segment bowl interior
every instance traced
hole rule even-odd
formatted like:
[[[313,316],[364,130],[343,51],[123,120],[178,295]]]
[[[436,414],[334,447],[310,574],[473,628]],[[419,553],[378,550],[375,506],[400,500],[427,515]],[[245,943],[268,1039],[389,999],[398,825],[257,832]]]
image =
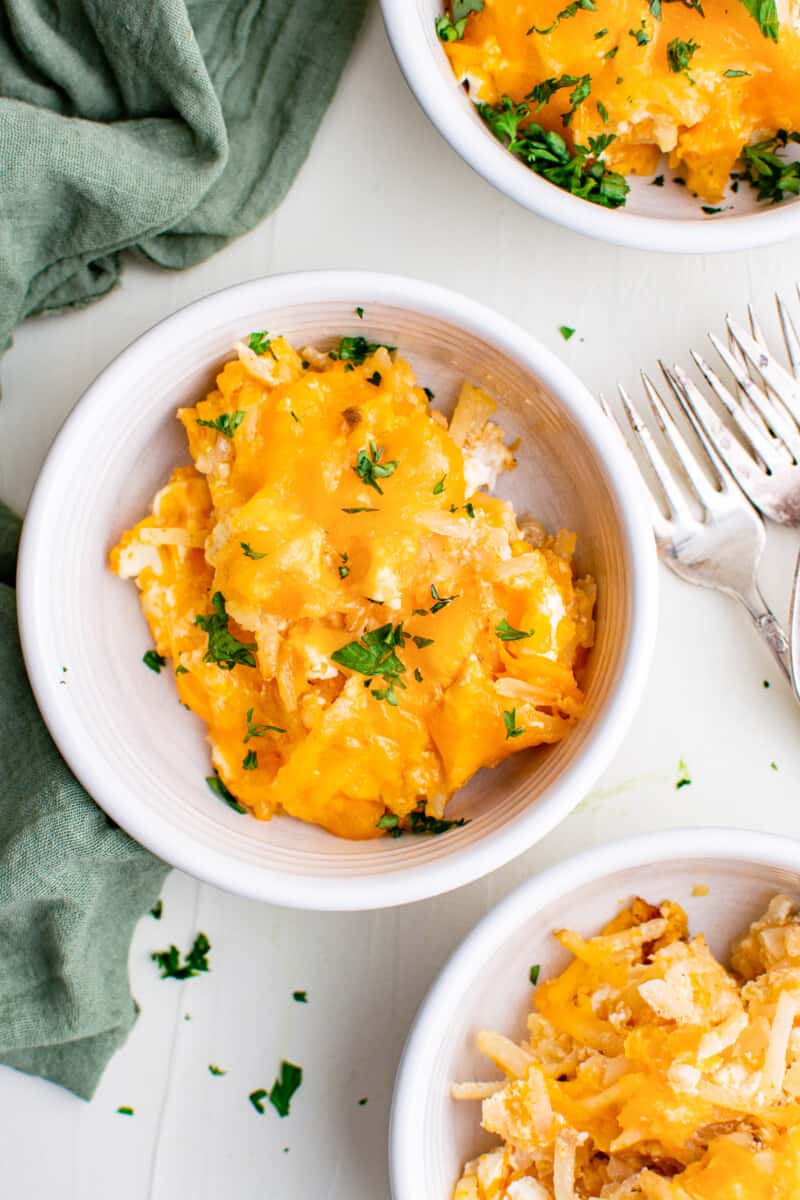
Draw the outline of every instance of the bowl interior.
[[[412,1164],[393,1146],[394,1200],[448,1200],[465,1161],[497,1144],[497,1140],[480,1129],[480,1103],[453,1101],[449,1095],[450,1082],[499,1078],[501,1074],[474,1048],[475,1037],[480,1030],[496,1030],[520,1041],[524,1037],[533,994],[528,979],[531,964],[540,964],[543,980],[560,971],[571,957],[554,940],[551,930],[568,927],[590,937],[635,894],[655,903],[665,899],[675,900],[687,909],[692,933],[705,932],[714,953],[725,958],[732,939],[763,912],[770,897],[781,891],[800,899],[800,871],[767,864],[720,859],[709,856],[629,866],[554,895],[541,905],[519,906],[479,944],[465,943],[460,966],[448,980],[449,966],[423,1006],[414,1034],[413,1063],[400,1077],[392,1121],[403,1127],[403,1146],[416,1137],[420,1153]],[[707,884],[710,893],[703,897],[692,896],[694,884]],[[424,1063],[424,1073],[414,1068]]]
[[[23,638],[28,666],[42,710],[63,753],[91,793],[122,826],[167,860],[223,885],[287,903],[303,903],[305,898],[269,885],[270,872],[327,885],[333,892],[344,877],[386,876],[458,855],[534,806],[548,807],[548,790],[602,733],[603,720],[627,660],[635,589],[617,497],[590,436],[537,373],[489,339],[434,312],[370,298],[363,290],[339,299],[276,302],[267,280],[202,301],[151,330],[103,373],[67,424],[43,473],[25,537],[20,585]],[[142,655],[151,643],[133,583],[120,581],[107,570],[107,554],[123,530],[140,518],[174,465],[190,461],[175,410],[205,394],[236,339],[255,328],[281,332],[296,344],[326,347],[348,332],[391,343],[409,358],[441,407],[449,410],[464,377],[487,388],[498,400],[499,421],[510,436],[521,439],[519,466],[499,489],[523,512],[535,513],[549,528],[568,527],[578,532],[578,570],[593,573],[598,583],[597,640],[586,675],[589,714],[568,739],[550,750],[516,755],[499,769],[482,771],[457,797],[450,812],[471,818],[471,824],[442,838],[390,839],[355,844],[285,816],[264,824],[230,811],[208,791],[209,755],[201,722],[179,704],[169,669],[156,676],[142,665]],[[594,401],[573,381],[576,408],[594,408]],[[356,303],[366,307],[363,322],[354,315]]]
[[[763,222],[800,203],[800,197],[789,198],[777,207],[757,202],[755,189],[743,183],[735,194],[729,187],[719,213],[703,214],[701,206],[703,201],[692,196],[685,187],[674,184],[665,159],[658,170],[666,176],[664,187],[653,187],[650,178],[629,178],[631,190],[623,209],[605,210],[579,200],[537,176],[501,146],[478,115],[474,103],[454,75],[435,29],[435,20],[446,8],[439,0],[414,0],[412,21],[406,0],[382,0],[396,50],[416,95],[445,136],[455,135],[455,147],[463,151],[470,144],[469,161],[497,185],[510,192],[514,198],[537,211],[541,207],[537,198],[544,192],[558,198],[565,224],[573,224],[567,217],[571,209],[592,209],[596,220],[608,226],[603,236],[613,237],[610,228],[632,216],[708,226],[757,214]],[[784,153],[788,160],[800,158],[800,147],[791,144]],[[402,37],[395,36],[399,22],[405,26]],[[551,211],[548,216],[562,219]],[[692,249],[702,250],[700,243]]]

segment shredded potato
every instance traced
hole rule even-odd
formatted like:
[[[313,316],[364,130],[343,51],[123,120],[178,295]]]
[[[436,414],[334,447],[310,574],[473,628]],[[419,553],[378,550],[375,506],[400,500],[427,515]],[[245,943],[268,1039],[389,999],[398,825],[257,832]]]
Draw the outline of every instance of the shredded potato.
[[[450,422],[434,410],[407,362],[363,338],[343,338],[337,352],[304,349],[302,358],[285,339],[258,335],[236,344],[237,358],[224,366],[210,395],[180,412],[194,465],[179,467],[153,500],[152,513],[123,535],[111,554],[111,570],[136,581],[158,653],[172,659],[179,698],[208,725],[217,794],[264,820],[281,811],[354,839],[444,831],[453,824],[442,817],[449,797],[477,771],[523,749],[561,740],[581,716],[585,703],[578,676],[593,638],[594,583],[573,573],[574,535],[564,531],[527,542],[511,505],[488,494],[500,474],[514,467],[514,454],[495,422],[492,397],[465,382]]]
[[[730,972],[713,957],[702,935],[690,939],[684,911],[669,901],[656,908],[637,898],[596,937],[585,939],[567,930],[557,934],[560,942],[578,954],[559,976],[537,986],[527,1040],[519,1046],[497,1033],[480,1033],[477,1046],[506,1074],[505,1082],[452,1085],[453,1099],[481,1102],[483,1128],[501,1138],[501,1146],[466,1164],[453,1200],[795,1200],[800,1193],[800,1026],[800,917],[787,897],[775,897],[763,917],[751,925],[732,947]]]

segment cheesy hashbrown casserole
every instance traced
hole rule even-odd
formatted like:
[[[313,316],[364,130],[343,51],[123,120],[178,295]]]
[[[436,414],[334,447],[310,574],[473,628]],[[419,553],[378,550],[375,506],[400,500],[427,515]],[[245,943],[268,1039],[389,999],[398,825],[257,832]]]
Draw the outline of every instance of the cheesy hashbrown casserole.
[[[153,500],[152,513],[124,535],[109,557],[113,572],[136,580],[156,648],[144,658],[154,670],[172,660],[179,698],[207,724],[215,774],[208,783],[230,806],[265,820],[282,811],[352,839],[443,832],[457,822],[444,819],[445,802],[478,770],[521,749],[561,740],[582,714],[584,701],[577,675],[593,640],[594,583],[576,579],[570,562],[576,538],[563,531],[551,539],[532,521],[523,532],[510,504],[488,494],[498,475],[514,466],[513,453],[491,416],[494,401],[466,382],[449,425],[403,359],[362,337],[344,337],[333,352],[296,351],[286,340],[258,332],[226,363],[208,397],[180,412],[194,465],[179,467]]]
[[[500,1139],[499,1147],[466,1164],[453,1200],[795,1200],[800,1193],[800,918],[788,896],[775,896],[764,914],[733,944],[729,971],[714,957],[702,935],[689,938],[685,911],[669,900],[655,907],[638,898],[596,936],[587,939],[562,929],[555,936],[574,958],[559,976],[537,985],[526,1040],[520,1045],[497,1033],[480,1033],[477,1045],[506,1074],[503,1083],[453,1085],[455,1099],[482,1099],[482,1126]]]
[[[625,204],[628,174],[655,175],[663,154],[688,190],[707,201],[705,212],[717,211],[731,179],[734,192],[744,179],[757,189],[760,199],[778,200],[800,192],[800,163],[788,161],[782,151],[800,128],[800,3],[796,0],[578,0],[568,4],[555,0],[455,0],[435,25],[456,76],[465,83],[491,131],[531,169],[571,193],[612,208]],[[663,187],[663,174],[652,181]]]

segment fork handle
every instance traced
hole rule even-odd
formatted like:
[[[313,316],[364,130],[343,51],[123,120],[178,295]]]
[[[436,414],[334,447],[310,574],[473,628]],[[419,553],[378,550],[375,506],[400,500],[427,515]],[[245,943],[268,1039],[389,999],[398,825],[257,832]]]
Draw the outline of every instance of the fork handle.
[[[791,683],[793,679],[789,649],[789,641],[781,624],[769,607],[756,586],[751,594],[737,596],[745,606],[756,628],[767,645],[786,679]]]

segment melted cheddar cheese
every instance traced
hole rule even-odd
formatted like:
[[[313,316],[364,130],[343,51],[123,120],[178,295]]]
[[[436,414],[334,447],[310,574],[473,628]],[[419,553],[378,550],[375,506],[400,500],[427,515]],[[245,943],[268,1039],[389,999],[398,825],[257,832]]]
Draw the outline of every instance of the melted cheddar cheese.
[[[173,661],[179,697],[207,724],[213,763],[229,799],[265,820],[280,810],[351,839],[444,830],[444,804],[480,767],[497,763],[511,753],[563,738],[584,709],[576,674],[593,639],[594,584],[574,577],[570,561],[575,537],[563,532],[551,540],[533,523],[524,535],[509,504],[482,491],[514,462],[501,430],[488,419],[495,405],[486,394],[465,383],[450,426],[417,383],[409,363],[362,339],[343,339],[338,353],[298,352],[276,337],[261,354],[239,343],[239,359],[226,363],[208,397],[180,412],[194,466],[179,467],[153,501],[152,513],[124,535],[111,554],[112,571],[136,579],[157,652]]]
[[[603,157],[609,169],[625,174],[654,174],[663,153],[693,193],[718,203],[743,149],[755,138],[800,129],[800,6],[796,0],[778,2],[780,21],[778,40],[765,36],[742,0],[705,0],[700,4],[662,0],[660,21],[647,0],[596,0],[591,9],[575,6],[572,16],[557,19],[567,6],[560,0],[485,0],[482,11],[469,14],[462,39],[444,45],[457,77],[471,81],[473,98],[495,106],[505,95],[519,103],[543,81],[572,77],[572,84],[558,88],[540,110],[531,102],[532,120],[582,146],[603,135],[614,135]],[[564,122],[575,83],[589,76],[590,90]]]
[[[501,1139],[501,1146],[466,1165],[453,1200],[792,1200],[800,1194],[800,919],[787,897],[779,896],[733,946],[730,971],[714,958],[702,935],[690,939],[684,910],[668,901],[655,908],[638,898],[595,937],[587,939],[570,930],[555,935],[574,958],[558,977],[540,984],[534,994],[535,1010],[528,1019],[528,1040],[520,1045],[497,1033],[480,1033],[477,1044],[507,1076],[504,1083],[454,1085],[456,1099],[483,1099],[482,1126]]]

